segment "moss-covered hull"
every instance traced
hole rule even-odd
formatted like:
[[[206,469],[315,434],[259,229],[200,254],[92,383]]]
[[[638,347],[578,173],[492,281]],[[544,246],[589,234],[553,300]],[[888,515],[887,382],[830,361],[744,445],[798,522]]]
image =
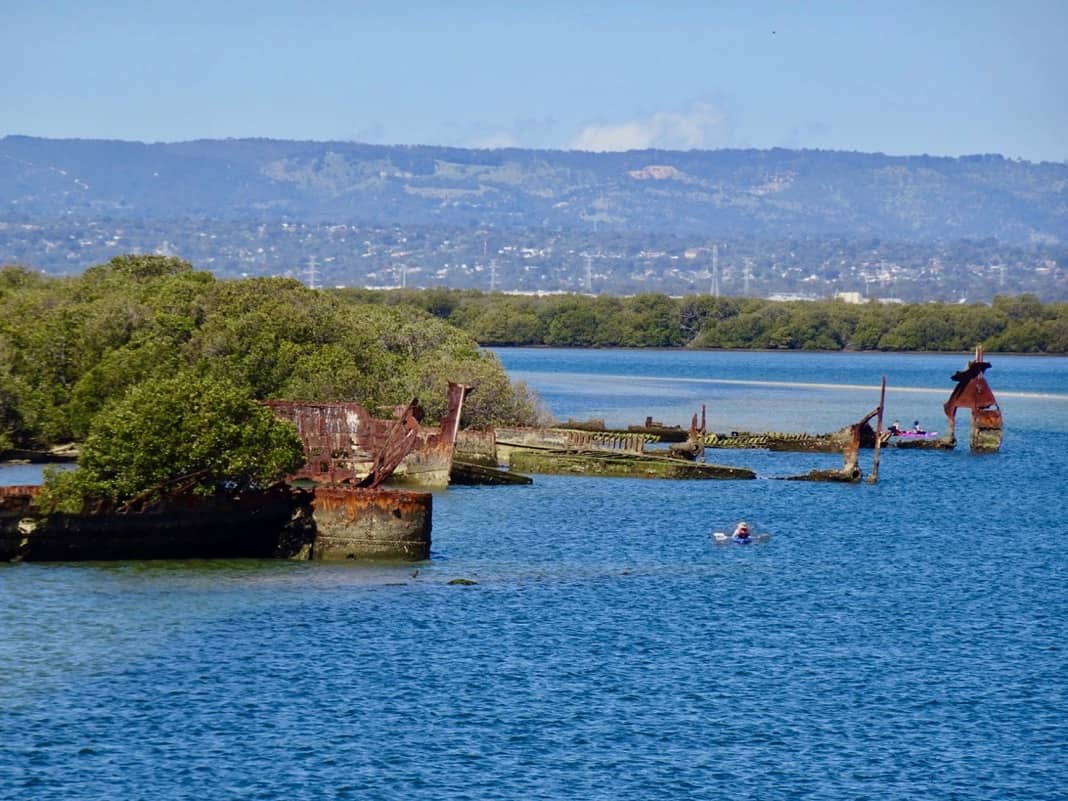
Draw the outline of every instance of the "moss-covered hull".
[[[757,475],[750,469],[644,456],[603,453],[572,453],[515,449],[511,455],[510,465],[512,469],[528,473],[538,473],[643,478],[679,479],[754,479]]]

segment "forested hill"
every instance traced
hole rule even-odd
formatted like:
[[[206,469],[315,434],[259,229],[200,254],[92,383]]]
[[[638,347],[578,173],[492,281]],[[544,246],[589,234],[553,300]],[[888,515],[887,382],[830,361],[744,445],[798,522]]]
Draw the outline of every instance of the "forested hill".
[[[1012,245],[1068,242],[1068,164],[1014,161],[994,154],[952,158],[796,150],[640,151],[601,153],[509,149],[489,150],[250,139],[147,144],[121,141],[61,140],[8,136],[0,140],[0,220],[38,222],[67,216],[142,221],[188,217],[236,221],[292,219],[313,222],[472,227],[577,229],[759,239],[821,237],[926,242],[993,238]]]

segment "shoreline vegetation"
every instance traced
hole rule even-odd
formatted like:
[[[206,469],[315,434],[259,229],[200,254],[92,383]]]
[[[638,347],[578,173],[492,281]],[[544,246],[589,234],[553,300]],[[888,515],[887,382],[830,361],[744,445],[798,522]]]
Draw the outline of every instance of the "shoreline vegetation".
[[[997,297],[990,305],[846,303],[840,300],[779,302],[753,298],[644,294],[626,297],[575,295],[529,296],[442,288],[415,290],[309,289],[293,278],[220,279],[176,257],[128,254],[71,277],[50,277],[16,266],[0,267],[0,454],[46,450],[64,442],[88,446],[90,472],[54,480],[55,490],[74,506],[77,492],[122,500],[181,476],[202,475],[206,493],[221,484],[262,485],[283,471],[294,445],[255,412],[255,403],[266,400],[354,401],[381,415],[418,397],[429,423],[442,418],[449,380],[475,387],[460,422],[464,427],[546,425],[551,418],[533,390],[510,379],[488,346],[935,352],[965,352],[982,342],[987,352],[1068,354],[1068,303],[1042,303],[1032,295]],[[146,466],[142,442],[152,442],[151,452],[173,455]],[[244,454],[235,468],[220,455],[230,450]],[[197,398],[224,398],[226,403],[197,404]]]
[[[696,295],[680,297],[651,293],[624,297],[571,294],[537,296],[445,289],[402,289],[386,290],[336,289],[327,291],[347,303],[416,307],[463,330],[483,346],[761,350],[924,352],[968,353],[980,342],[987,353],[1068,354],[1068,303],[1043,303],[1034,295],[998,296],[989,304],[847,302],[840,300],[775,301],[749,297]]]
[[[177,258],[153,255],[119,256],[76,277],[55,278],[17,267],[0,267],[0,455],[20,451],[46,451],[59,444],[78,444],[78,469],[46,480],[46,498],[58,508],[76,509],[86,497],[119,503],[192,476],[197,492],[210,493],[222,487],[265,486],[285,474],[301,451],[293,426],[277,420],[260,402],[270,400],[356,401],[370,411],[392,418],[394,409],[418,398],[428,425],[445,415],[448,381],[475,387],[465,409],[465,425],[536,424],[545,419],[536,395],[524,385],[510,380],[496,356],[480,347],[467,333],[413,306],[351,303],[282,277],[224,281]]]

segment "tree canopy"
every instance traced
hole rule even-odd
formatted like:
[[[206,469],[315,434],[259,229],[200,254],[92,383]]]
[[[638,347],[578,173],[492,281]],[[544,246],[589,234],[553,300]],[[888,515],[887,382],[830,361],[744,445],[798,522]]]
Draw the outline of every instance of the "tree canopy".
[[[375,411],[420,399],[431,421],[444,412],[446,382],[454,379],[477,387],[463,424],[533,423],[540,413],[535,396],[524,386],[510,383],[494,354],[481,350],[470,335],[418,307],[354,302],[307,288],[295,280],[275,278],[222,281],[177,258],[149,255],[122,256],[70,278],[46,278],[21,268],[0,268],[0,449],[42,447],[71,440],[85,442],[102,427],[101,413],[141,385],[182,375],[225,384],[257,401],[270,398],[328,401],[356,401]]]
[[[251,487],[266,487],[298,469],[304,460],[302,443],[293,426],[275,416],[270,409],[252,400],[248,391],[221,379],[190,375],[180,375],[170,378],[150,378],[138,384],[94,419],[90,434],[81,447],[77,471],[47,473],[44,502],[62,511],[78,512],[86,499],[122,502],[140,496],[152,496],[179,483],[194,492],[209,493],[223,489],[236,493]]]
[[[576,294],[540,296],[456,291],[436,290],[429,295],[416,290],[351,293],[345,290],[336,293],[340,299],[428,309],[467,332],[483,345],[581,347],[678,347],[748,349],[942,351],[967,351],[981,342],[989,352],[1068,353],[1068,303],[1043,304],[1033,295],[999,296],[990,304],[919,303],[915,304],[851,303],[835,300],[781,302],[754,298],[695,295],[678,298],[649,293],[625,297],[593,296]]]

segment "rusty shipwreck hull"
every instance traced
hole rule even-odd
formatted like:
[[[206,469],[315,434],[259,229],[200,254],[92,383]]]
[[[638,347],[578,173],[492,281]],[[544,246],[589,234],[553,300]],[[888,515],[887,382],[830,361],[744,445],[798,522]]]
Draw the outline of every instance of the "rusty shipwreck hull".
[[[361,404],[270,400],[265,402],[276,414],[294,424],[303,443],[306,462],[289,480],[304,479],[319,483],[334,484],[342,483],[375,487],[388,479],[433,488],[442,488],[448,485],[451,466],[463,402],[471,388],[449,382],[447,414],[437,429],[421,426],[422,412],[416,399],[400,410],[394,420],[375,419]]]
[[[268,490],[218,496],[175,495],[134,509],[98,504],[78,515],[43,513],[32,505],[42,489],[38,486],[0,487],[0,561],[85,561],[207,558],[275,558],[329,560],[421,560],[429,558],[432,526],[432,496],[428,493],[338,486],[303,489],[279,485]]]
[[[642,424],[634,425],[629,425],[625,428],[607,428],[604,418],[593,418],[586,420],[576,420],[570,419],[556,426],[557,428],[578,431],[594,432],[609,435],[641,434],[650,436],[653,440],[665,443],[679,443],[686,442],[688,437],[688,430],[679,425],[667,425],[648,416]]]
[[[703,443],[706,448],[723,449],[764,449],[772,451],[791,452],[835,453],[850,445],[853,439],[852,426],[845,426],[837,431],[819,434],[779,432],[757,432],[735,431],[724,433],[708,432]],[[877,439],[875,430],[869,425],[865,425],[860,432],[859,448],[872,449],[876,447]]]
[[[969,361],[965,370],[954,373],[950,378],[958,383],[944,406],[947,422],[947,440],[955,442],[956,411],[961,408],[970,409],[971,415],[970,449],[974,452],[993,452],[999,450],[1002,441],[1003,427],[1002,413],[994,395],[983,374],[992,365],[985,361],[983,348],[980,344],[976,347],[974,360]]]
[[[853,426],[845,426],[837,431],[828,433],[741,432],[719,433],[707,431],[702,421],[701,425],[692,422],[690,429],[680,429],[682,437],[673,430],[671,436],[665,438],[651,429],[622,431],[617,429],[585,430],[562,428],[535,428],[497,427],[492,447],[502,463],[508,464],[512,451],[520,450],[595,451],[613,453],[649,454],[649,445],[660,442],[680,443],[669,447],[667,453],[690,460],[699,456],[702,448],[721,449],[742,449],[828,453],[839,452],[853,443]],[[864,425],[860,432],[859,448],[872,449],[876,446],[877,434],[870,425]],[[464,448],[466,458],[467,443],[465,439]]]
[[[943,408],[947,421],[946,435],[937,438],[908,440],[903,438],[891,443],[900,449],[953,450],[956,446],[956,414],[959,409],[968,409],[971,415],[970,450],[976,453],[990,453],[1000,450],[1003,433],[1003,417],[1002,412],[984,374],[992,365],[984,359],[983,345],[977,345],[974,358],[969,361],[966,368],[953,374],[951,378],[956,384]]]
[[[656,435],[638,432],[600,431],[585,431],[566,429],[496,429],[497,450],[507,452],[505,458],[512,468],[528,472],[540,473],[645,478],[692,479],[752,479],[756,477],[754,472],[745,468],[699,463],[696,458],[704,453],[700,443],[705,433],[705,416],[703,406],[699,423],[697,414],[693,416],[686,443],[671,445],[668,450],[645,452],[645,443],[659,439]]]
[[[611,431],[591,431],[557,428],[515,427],[498,427],[493,431],[496,459],[502,464],[510,464],[514,452],[529,451],[596,452],[618,454],[641,455],[645,453],[645,444],[656,440],[652,436],[638,433]]]
[[[79,514],[43,513],[32,506],[41,487],[3,487],[0,496],[0,561],[55,561],[186,558],[218,558],[291,556],[287,549],[299,550],[301,543],[286,535],[304,510],[310,516],[311,494],[283,486],[237,495],[202,496],[190,494],[173,495],[135,509],[100,504]]]
[[[314,489],[315,536],[310,558],[322,560],[379,559],[416,561],[429,559],[431,542],[432,494],[425,492],[320,486]]]
[[[708,464],[677,458],[599,451],[570,451],[517,449],[511,456],[511,467],[528,473],[657,479],[713,480],[720,479],[756,479],[756,474],[747,468]]]

